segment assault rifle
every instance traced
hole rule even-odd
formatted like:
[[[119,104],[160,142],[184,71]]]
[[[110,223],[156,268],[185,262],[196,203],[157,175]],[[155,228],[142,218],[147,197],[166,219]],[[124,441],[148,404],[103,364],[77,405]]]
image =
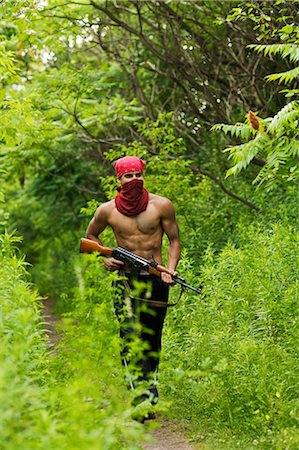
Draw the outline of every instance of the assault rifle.
[[[150,261],[131,252],[121,247],[118,247],[114,249],[100,245],[99,243],[89,239],[81,238],[80,245],[80,253],[92,253],[96,252],[100,253],[100,255],[108,257],[112,257],[125,263],[131,267],[133,273],[140,273],[141,269],[149,273],[160,277],[162,272],[167,273],[171,275],[174,282],[181,285],[183,288],[187,288],[197,293],[197,294],[201,294],[200,290],[186,283],[184,279],[178,275],[174,275],[173,272],[161,265],[154,261]]]

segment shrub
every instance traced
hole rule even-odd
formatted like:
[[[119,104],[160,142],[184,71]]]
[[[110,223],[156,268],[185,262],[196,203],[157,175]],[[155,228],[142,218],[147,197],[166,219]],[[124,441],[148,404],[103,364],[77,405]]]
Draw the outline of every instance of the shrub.
[[[110,316],[111,305],[105,302],[107,292],[101,289],[101,285],[85,287],[84,294],[80,289],[74,305],[81,303],[73,317],[66,317],[62,327],[64,331],[59,348],[54,355],[49,355],[45,340],[45,332],[41,323],[40,308],[40,297],[29,283],[24,258],[15,256],[11,247],[12,237],[1,236],[0,273],[1,314],[0,329],[1,344],[0,353],[0,401],[1,405],[0,418],[0,432],[1,450],[27,449],[96,449],[100,450],[125,449],[139,449],[144,436],[142,425],[132,420],[130,402],[122,383],[122,375],[118,369],[119,365],[118,342],[114,324]]]
[[[164,388],[169,398],[175,398],[174,407],[179,415],[219,432],[225,428],[238,435],[249,436],[249,440],[261,448],[298,448],[296,437],[296,403],[298,388],[298,378],[296,373],[298,320],[296,296],[297,289],[296,280],[297,270],[295,246],[297,241],[291,227],[278,225],[267,231],[262,231],[253,226],[243,232],[240,249],[228,243],[217,257],[208,251],[202,271],[203,294],[200,299],[189,296],[183,305],[168,316],[168,324],[164,337],[164,366],[161,370]]]

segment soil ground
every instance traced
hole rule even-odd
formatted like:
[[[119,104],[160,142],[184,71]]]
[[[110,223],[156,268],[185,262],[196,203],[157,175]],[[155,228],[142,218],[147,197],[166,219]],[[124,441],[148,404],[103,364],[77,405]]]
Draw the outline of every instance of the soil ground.
[[[166,420],[162,420],[159,424],[159,428],[150,433],[154,440],[154,443],[148,443],[143,445],[143,450],[195,450],[199,447],[194,447],[180,431],[176,430],[171,422]]]
[[[49,298],[45,298],[42,300],[43,308],[44,306],[43,311],[45,324],[45,328],[46,334],[48,338],[47,340],[47,344],[50,350],[51,355],[52,354],[56,352],[55,347],[55,346],[58,342],[58,337],[56,329],[56,324],[59,320],[58,316],[54,314],[53,310],[54,306],[54,301]]]

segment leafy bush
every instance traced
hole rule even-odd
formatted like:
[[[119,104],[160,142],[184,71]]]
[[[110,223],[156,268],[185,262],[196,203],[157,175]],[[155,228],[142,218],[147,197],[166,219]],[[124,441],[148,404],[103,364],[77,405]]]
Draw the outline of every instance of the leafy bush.
[[[66,318],[63,327],[64,333],[59,351],[50,356],[45,341],[45,332],[42,327],[40,313],[40,298],[29,283],[25,260],[14,255],[11,248],[12,242],[18,239],[2,235],[0,240],[1,246],[0,284],[1,308],[0,334],[1,338],[0,361],[0,401],[1,405],[0,418],[0,433],[1,449],[8,450],[23,448],[27,450],[39,448],[45,450],[58,449],[140,449],[139,442],[144,439],[144,432],[141,425],[131,419],[131,409],[128,396],[122,385],[122,375],[118,370],[119,365],[118,342],[114,323],[111,319],[111,305],[103,301],[109,293],[97,285],[86,287],[81,305],[77,310],[76,317],[83,320],[79,323]],[[83,294],[82,285],[77,295]]]
[[[26,448],[34,448],[38,442],[46,445],[54,439],[57,432],[54,419],[51,415],[46,399],[46,391],[42,386],[47,376],[47,370],[46,366],[47,354],[44,336],[40,324],[40,318],[38,310],[39,300],[38,294],[32,290],[27,281],[26,266],[24,260],[13,255],[10,242],[18,239],[2,235],[0,240],[1,246],[0,284],[1,306],[1,318],[0,327],[1,341],[0,354],[1,366],[0,400],[1,404],[0,419],[0,441],[3,449]]]
[[[204,287],[201,299],[189,295],[183,305],[168,316],[168,325],[165,331],[164,356],[165,360],[161,372],[165,391],[170,398],[175,398],[174,409],[179,416],[192,420],[197,426],[216,431],[220,436],[223,429],[230,429],[231,433],[249,439],[245,448],[298,448],[296,437],[296,404],[298,388],[298,378],[295,370],[297,359],[298,320],[296,294],[297,290],[296,237],[289,226],[278,225],[265,232],[253,225],[241,235],[242,245],[238,248],[228,243],[217,257],[210,251],[206,251],[206,262],[202,269],[201,280]],[[234,448],[235,443],[231,441],[226,448]]]

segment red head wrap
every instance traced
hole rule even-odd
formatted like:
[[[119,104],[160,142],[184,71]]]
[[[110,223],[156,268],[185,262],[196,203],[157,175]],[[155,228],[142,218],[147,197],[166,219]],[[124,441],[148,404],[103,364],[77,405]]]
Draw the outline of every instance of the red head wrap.
[[[122,175],[129,172],[136,171],[141,172],[142,174],[144,167],[147,165],[144,161],[137,157],[133,156],[127,156],[117,160],[113,165],[114,168],[118,179],[120,179]]]
[[[127,216],[131,216],[136,215],[146,210],[149,200],[149,193],[143,186],[143,180],[136,178],[128,181],[118,188],[119,194],[115,198],[115,204],[118,211]],[[129,156],[118,159],[113,165],[118,179],[120,179],[122,175],[134,171],[142,173],[146,163],[138,157],[132,156]]]

